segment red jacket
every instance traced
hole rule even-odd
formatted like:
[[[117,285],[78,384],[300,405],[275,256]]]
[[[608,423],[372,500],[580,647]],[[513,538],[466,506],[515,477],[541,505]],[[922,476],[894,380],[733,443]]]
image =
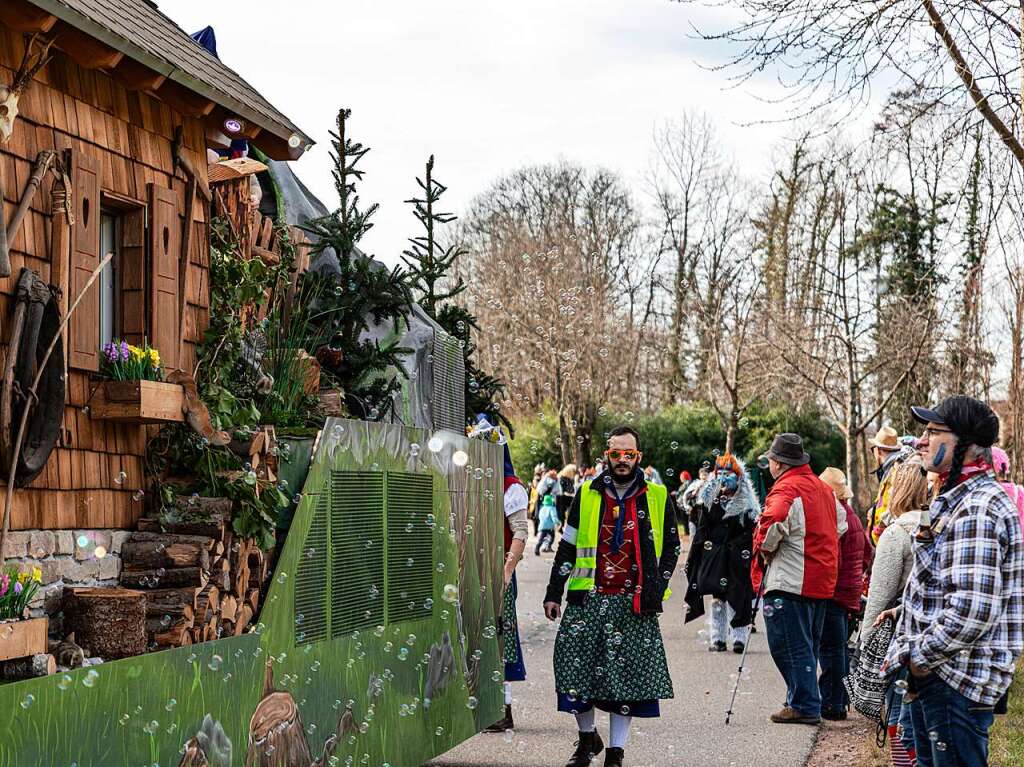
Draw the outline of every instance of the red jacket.
[[[864,570],[871,565],[866,556],[872,549],[861,521],[847,501],[840,501],[846,515],[847,531],[842,535],[839,552],[838,578],[833,600],[855,614],[860,612]]]
[[[771,562],[764,585],[764,592],[778,591],[814,599],[833,599],[838,578],[839,538],[846,530],[846,513],[837,501],[831,488],[820,480],[807,465],[788,469],[775,483],[766,499],[765,508],[758,521],[753,544],[752,583],[756,592],[760,593],[765,573],[763,561]]]

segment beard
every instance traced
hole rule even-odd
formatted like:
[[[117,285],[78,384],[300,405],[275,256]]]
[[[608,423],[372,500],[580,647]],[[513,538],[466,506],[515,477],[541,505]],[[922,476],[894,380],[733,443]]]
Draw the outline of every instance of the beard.
[[[631,477],[635,471],[635,466],[624,463],[616,463],[612,465],[612,473],[617,477],[625,479]]]

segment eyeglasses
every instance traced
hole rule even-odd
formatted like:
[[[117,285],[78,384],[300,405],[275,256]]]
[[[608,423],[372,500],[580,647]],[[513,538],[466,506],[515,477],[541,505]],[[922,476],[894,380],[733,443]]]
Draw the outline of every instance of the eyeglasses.
[[[929,438],[942,434],[947,434],[954,433],[949,429],[938,429],[930,427],[926,427],[924,430],[923,435]]]
[[[610,449],[605,452],[605,454],[611,461],[628,460],[626,461],[639,459],[640,452],[637,450],[626,450]]]

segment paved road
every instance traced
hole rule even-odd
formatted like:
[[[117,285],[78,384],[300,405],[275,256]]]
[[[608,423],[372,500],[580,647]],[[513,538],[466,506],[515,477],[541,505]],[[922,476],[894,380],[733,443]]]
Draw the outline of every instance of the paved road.
[[[706,629],[703,619],[684,626],[682,620],[683,578],[677,573],[673,596],[661,621],[676,698],[663,702],[661,719],[634,720],[631,742],[626,751],[626,763],[634,767],[802,767],[806,760],[815,737],[815,728],[796,725],[772,725],[766,717],[784,701],[785,688],[769,656],[763,630],[753,636],[747,659],[750,675],[742,680],[732,723],[727,727],[723,724],[740,656],[708,652],[698,633]],[[516,730],[511,740],[501,734],[480,734],[430,763],[431,767],[562,767],[570,755],[576,730],[573,717],[554,711],[552,656],[556,627],[543,617],[541,606],[552,554],[535,557],[530,546],[519,570],[520,597],[518,610],[529,681],[514,684]],[[607,715],[598,713],[598,728],[607,735]]]

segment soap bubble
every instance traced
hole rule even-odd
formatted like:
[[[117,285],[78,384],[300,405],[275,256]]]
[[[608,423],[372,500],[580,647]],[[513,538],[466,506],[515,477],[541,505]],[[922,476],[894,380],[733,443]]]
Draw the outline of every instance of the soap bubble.
[[[458,601],[458,589],[456,585],[452,584],[445,584],[443,591],[443,600],[449,603],[454,603]]]
[[[454,465],[461,468],[467,465],[469,458],[467,452],[460,450],[456,450],[452,456],[452,461]]]

